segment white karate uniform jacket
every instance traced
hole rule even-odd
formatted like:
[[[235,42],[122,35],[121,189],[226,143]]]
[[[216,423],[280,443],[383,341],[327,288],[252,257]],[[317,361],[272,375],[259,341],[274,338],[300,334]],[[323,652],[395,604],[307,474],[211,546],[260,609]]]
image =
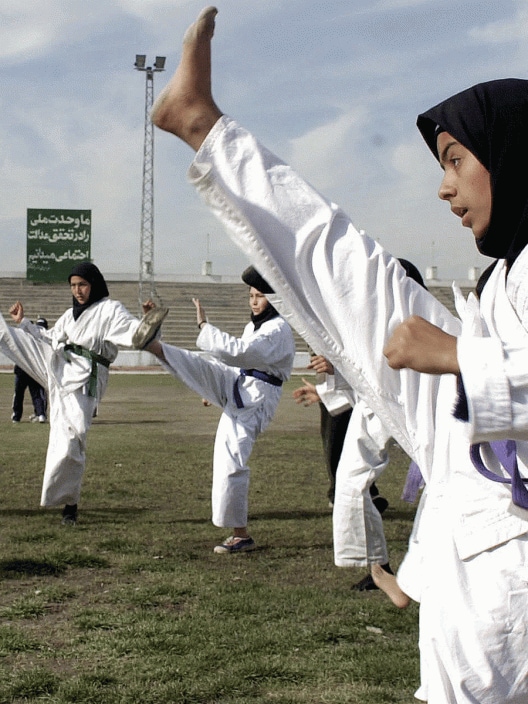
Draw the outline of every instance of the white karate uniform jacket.
[[[457,337],[463,326],[440,302],[407,276],[399,263],[371,239],[359,233],[344,212],[328,201],[226,115],[217,122],[200,149],[189,172],[190,179],[233,238],[283,300],[277,306],[301,335],[336,367],[381,420],[384,426],[419,466],[427,484],[406,559],[398,576],[402,589],[420,602],[420,641],[422,685],[417,695],[431,704],[461,703],[474,704],[518,704],[528,701],[528,512],[513,505],[510,487],[487,480],[475,471],[469,457],[469,443],[491,437],[519,439],[519,466],[526,473],[524,440],[528,439],[526,288],[522,257],[511,267],[507,296],[501,267],[487,286],[481,309],[484,337],[463,336],[459,344],[461,366],[471,412],[470,423],[458,422],[451,413],[457,396],[454,375],[435,376],[390,369],[383,356],[384,347],[396,325],[415,313]]]
[[[48,390],[50,432],[40,505],[47,507],[78,503],[86,460],[86,434],[92,422],[93,413],[106,388],[109,370],[101,364],[97,364],[97,397],[88,396],[87,390],[92,364],[90,360],[71,352],[64,352],[65,344],[74,343],[103,356],[110,362],[115,360],[119,346],[132,348],[132,337],[140,322],[119,302],[106,297],[91,305],[74,321],[72,309],[67,310],[48,331],[24,318],[18,329],[7,326],[0,315],[0,347],[4,353]]]

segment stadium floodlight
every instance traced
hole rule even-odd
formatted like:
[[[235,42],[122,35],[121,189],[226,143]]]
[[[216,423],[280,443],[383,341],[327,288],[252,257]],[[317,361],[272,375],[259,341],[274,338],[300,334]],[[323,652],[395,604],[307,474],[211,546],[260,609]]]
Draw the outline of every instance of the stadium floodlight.
[[[143,183],[142,190],[141,229],[138,304],[140,316],[142,312],[142,304],[146,299],[161,300],[156,291],[154,281],[154,182],[153,178],[154,168],[154,138],[153,127],[150,117],[153,101],[153,87],[154,73],[164,70],[166,57],[157,56],[153,67],[146,65],[146,55],[136,55],[136,60],[134,65],[137,70],[145,72],[146,79],[144,125]]]

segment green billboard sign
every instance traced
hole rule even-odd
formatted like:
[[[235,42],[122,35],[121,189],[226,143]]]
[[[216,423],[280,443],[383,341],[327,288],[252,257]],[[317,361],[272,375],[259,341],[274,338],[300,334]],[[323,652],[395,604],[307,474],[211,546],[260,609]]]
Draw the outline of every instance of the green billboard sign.
[[[58,282],[66,280],[73,266],[80,261],[88,261],[91,257],[91,210],[28,209],[27,208],[27,268],[26,275],[28,280],[39,282]]]

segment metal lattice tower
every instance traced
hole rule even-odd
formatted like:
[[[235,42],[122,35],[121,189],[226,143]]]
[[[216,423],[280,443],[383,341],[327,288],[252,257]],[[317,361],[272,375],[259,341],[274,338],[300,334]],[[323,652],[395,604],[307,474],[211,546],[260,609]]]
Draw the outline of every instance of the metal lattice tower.
[[[142,302],[149,298],[161,301],[156,291],[154,276],[154,133],[150,115],[153,103],[154,81],[154,73],[164,71],[165,57],[156,57],[153,67],[145,66],[146,60],[146,55],[136,55],[136,60],[134,65],[137,70],[145,72],[146,81],[145,91],[144,142],[141,223],[140,248],[139,285],[138,297],[139,311],[142,315]]]

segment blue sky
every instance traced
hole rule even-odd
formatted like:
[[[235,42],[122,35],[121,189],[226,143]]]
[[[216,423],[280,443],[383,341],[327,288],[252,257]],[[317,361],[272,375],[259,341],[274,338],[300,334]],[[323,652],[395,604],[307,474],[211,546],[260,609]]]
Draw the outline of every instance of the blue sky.
[[[487,264],[477,253],[471,235],[436,197],[441,171],[415,129],[416,115],[442,99],[479,81],[505,77],[528,77],[528,0],[378,0],[219,0],[213,58],[215,98],[220,107],[254,132],[270,148],[292,164],[315,186],[347,211],[357,225],[395,254],[412,260],[423,270],[434,263],[441,279],[466,278],[468,268]],[[2,113],[0,180],[2,196],[0,214],[0,272],[25,272],[26,208],[92,209],[92,257],[105,273],[136,273],[139,260],[145,78],[133,66],[136,53],[167,56],[166,72],[155,76],[156,95],[177,65],[182,34],[206,2],[186,0],[2,0],[0,12],[1,97]],[[238,274],[247,263],[187,183],[185,174],[193,153],[171,136],[155,131],[155,271],[161,274],[199,274],[208,250],[215,274]]]

